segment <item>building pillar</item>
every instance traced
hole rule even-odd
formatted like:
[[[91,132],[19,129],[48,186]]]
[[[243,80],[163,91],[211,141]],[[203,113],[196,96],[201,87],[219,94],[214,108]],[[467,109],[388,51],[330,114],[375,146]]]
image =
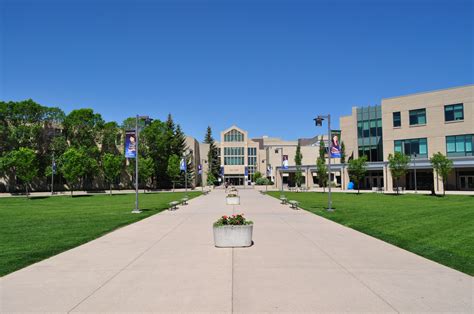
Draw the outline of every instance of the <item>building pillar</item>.
[[[443,192],[443,182],[441,176],[437,175],[436,169],[435,171],[433,168],[433,175],[434,189],[436,194],[442,194]]]
[[[312,188],[313,186],[312,174],[309,167],[307,167],[306,170],[306,185],[308,189]]]
[[[384,174],[384,180],[385,192],[394,192],[393,183],[393,178],[390,170],[387,163],[386,165],[385,163],[383,172]]]
[[[350,182],[350,179],[347,165],[344,165],[342,169],[341,182],[342,191],[343,190],[347,190],[348,183]]]
[[[280,170],[275,168],[275,175],[274,173],[275,181],[275,188],[278,190],[280,190],[280,185],[282,181],[281,175],[281,171]]]

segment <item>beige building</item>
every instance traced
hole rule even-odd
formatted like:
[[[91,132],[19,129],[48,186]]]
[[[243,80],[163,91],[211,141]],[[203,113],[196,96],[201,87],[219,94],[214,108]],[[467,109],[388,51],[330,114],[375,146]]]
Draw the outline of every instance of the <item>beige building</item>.
[[[433,172],[429,159],[433,154],[440,152],[452,159],[454,168],[447,182],[447,190],[474,190],[474,158],[473,154],[474,138],[474,85],[459,87],[383,99],[380,106],[352,108],[352,115],[340,117],[341,137],[345,142],[347,155],[357,158],[365,154],[369,161],[369,173],[362,185],[366,188],[382,187],[387,191],[393,191],[394,183],[387,165],[388,155],[396,152],[400,152],[410,156],[412,160],[409,172],[406,177],[401,180],[401,186],[411,189],[415,189],[415,180],[417,189],[442,191],[442,185],[437,174]]]
[[[295,140],[284,140],[266,136],[251,138],[247,131],[234,125],[220,133],[220,141],[215,143],[219,150],[219,157],[221,169],[220,183],[228,182],[234,185],[254,184],[254,174],[259,171],[263,177],[267,177],[274,183],[276,188],[281,188],[282,183],[285,188],[295,186],[294,175],[296,171],[295,158],[297,147],[299,143],[302,155],[302,164],[303,184],[309,188],[315,186],[317,182],[315,165],[319,152],[321,138],[327,148],[327,136],[317,136],[310,138],[303,138]],[[197,151],[196,146],[196,140],[188,137],[188,147],[194,147],[193,159],[196,174],[195,184],[199,186],[202,176],[202,182],[206,182],[209,168],[207,157],[209,145],[201,142]],[[340,172],[334,171],[333,180],[340,183],[341,178]],[[283,161],[287,161],[283,167]]]

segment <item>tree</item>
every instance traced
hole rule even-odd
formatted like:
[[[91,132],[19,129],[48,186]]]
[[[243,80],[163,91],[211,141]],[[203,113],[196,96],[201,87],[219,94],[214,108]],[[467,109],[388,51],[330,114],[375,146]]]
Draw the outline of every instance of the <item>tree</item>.
[[[140,144],[139,148],[140,152],[140,156],[150,157],[154,161],[152,178],[157,188],[168,188],[171,186],[171,182],[167,174],[167,167],[170,151],[170,145],[171,147],[169,132],[165,123],[159,120],[154,120],[150,125],[146,126],[140,134]]]
[[[105,177],[109,184],[110,191],[110,195],[112,195],[112,185],[115,180],[120,176],[121,171],[123,167],[124,159],[121,155],[116,155],[109,153],[105,153],[102,159],[102,163],[104,174]]]
[[[219,176],[220,170],[220,161],[218,157],[218,149],[215,143],[214,139],[212,135],[212,130],[210,126],[208,126],[206,132],[205,138],[204,139],[204,143],[209,144],[209,149],[207,157],[208,159],[208,164],[211,172],[213,176],[214,180],[212,183],[213,185]]]
[[[35,177],[37,177],[38,171],[36,156],[35,152],[31,149],[22,147],[17,150],[13,151],[8,154],[9,166],[12,167],[15,174],[19,179],[23,181],[25,186],[26,196],[28,197],[29,193],[28,190],[28,186]]]
[[[440,177],[441,175],[443,187],[443,197],[445,194],[445,187],[447,179],[449,174],[452,170],[453,164],[452,160],[449,159],[440,152],[439,152],[435,154],[430,158],[430,161],[434,170],[436,171],[437,179],[439,174]]]
[[[66,180],[71,192],[72,197],[74,188],[81,180],[86,173],[89,162],[83,151],[75,148],[69,148],[60,158],[58,163],[60,172]]]
[[[296,149],[295,157],[294,159],[296,167],[295,178],[295,182],[298,187],[301,187],[303,177],[301,169],[302,160],[303,156],[301,152],[301,148],[299,142]]]
[[[350,178],[357,184],[358,190],[358,194],[360,194],[360,182],[364,179],[367,172],[367,160],[366,156],[364,156],[357,159],[353,159],[349,161],[348,170]]]
[[[150,179],[153,174],[154,170],[154,163],[152,158],[150,157],[141,157],[139,160],[138,166],[139,170],[139,181],[144,185],[144,189],[146,189],[148,180]]]
[[[70,142],[71,146],[78,148],[87,148],[96,147],[102,130],[104,125],[104,121],[99,113],[95,113],[92,109],[85,108],[71,111],[64,119],[64,129],[67,140]]]
[[[318,183],[321,188],[321,186],[323,187],[323,191],[325,192],[325,188],[327,184],[328,178],[328,169],[326,165],[325,160],[325,159],[320,157],[317,159],[316,166],[316,170],[318,179]]]
[[[326,155],[326,151],[325,144],[323,138],[321,138],[320,143],[319,154],[319,158],[323,160],[324,160]]]
[[[175,184],[179,179],[181,174],[180,167],[180,157],[174,154],[169,157],[167,171],[167,173],[170,178],[172,183],[173,183],[173,192],[175,188]]]
[[[212,172],[208,171],[207,174],[207,185],[212,186],[210,185],[214,185],[217,179],[214,176]]]
[[[101,150],[102,152],[103,153],[118,154],[119,152],[117,147],[120,143],[120,137],[121,133],[119,128],[116,122],[109,122],[104,125],[102,132]]]
[[[262,173],[258,171],[256,171],[253,176],[253,179],[255,183],[259,178],[263,177],[262,176]]]
[[[346,158],[345,145],[343,141],[341,141],[341,154],[340,161],[343,165],[346,161]]]
[[[392,176],[396,181],[397,183],[396,190],[399,195],[400,178],[404,176],[405,176],[408,171],[408,167],[410,160],[409,156],[403,154],[399,152],[395,152],[395,155],[389,154],[388,158],[389,166]]]

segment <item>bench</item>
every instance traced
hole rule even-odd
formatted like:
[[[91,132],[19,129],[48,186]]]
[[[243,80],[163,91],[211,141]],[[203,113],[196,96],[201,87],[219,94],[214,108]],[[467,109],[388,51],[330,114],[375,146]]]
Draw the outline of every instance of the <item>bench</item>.
[[[294,200],[291,200],[287,202],[289,203],[291,208],[296,209],[298,209],[299,202]]]
[[[287,204],[288,203],[288,199],[284,196],[280,196],[281,205],[282,204]]]
[[[186,205],[189,203],[187,203],[189,199],[190,198],[185,197],[180,200],[180,201],[182,205]]]
[[[177,209],[177,205],[179,205],[179,202],[177,201],[173,201],[169,203],[169,210],[175,210]]]

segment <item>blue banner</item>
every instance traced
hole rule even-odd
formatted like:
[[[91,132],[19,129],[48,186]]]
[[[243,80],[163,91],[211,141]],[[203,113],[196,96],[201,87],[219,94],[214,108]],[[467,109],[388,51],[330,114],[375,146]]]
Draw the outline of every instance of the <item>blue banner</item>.
[[[56,167],[56,163],[53,159],[52,166],[52,173],[55,174],[56,174],[57,166]]]
[[[200,163],[198,166],[198,174],[202,174],[202,166]]]
[[[187,169],[187,167],[185,158],[182,158],[180,164],[180,170],[182,171],[186,171]]]
[[[245,167],[244,173],[245,177],[248,177],[249,174],[248,167]]]
[[[136,158],[137,145],[136,144],[136,138],[135,131],[127,131],[125,137],[125,157],[128,158]]]
[[[220,176],[224,176],[224,168],[225,167],[221,166],[220,171]]]

